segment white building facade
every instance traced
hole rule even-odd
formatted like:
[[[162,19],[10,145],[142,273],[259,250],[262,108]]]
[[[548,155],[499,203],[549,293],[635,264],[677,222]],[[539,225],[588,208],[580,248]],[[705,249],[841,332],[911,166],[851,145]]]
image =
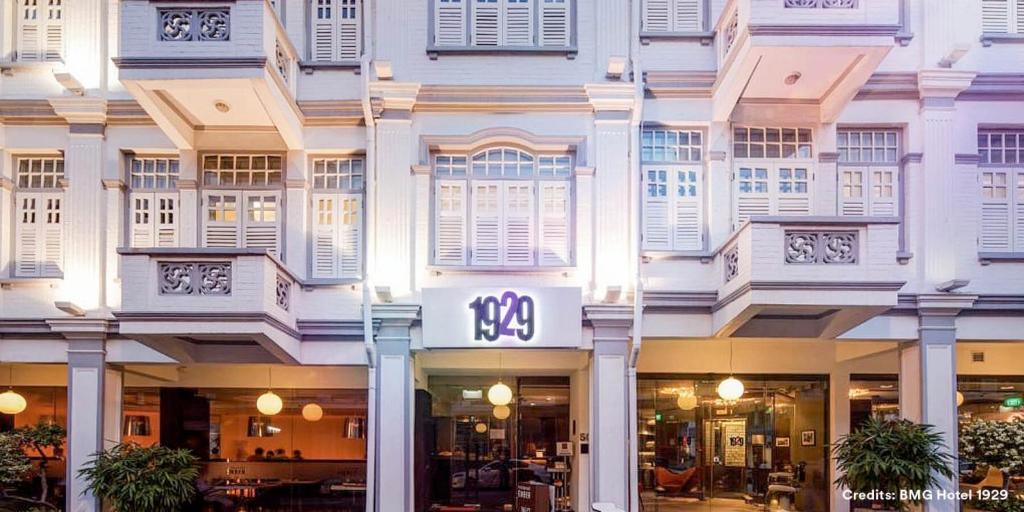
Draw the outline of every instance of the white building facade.
[[[680,510],[734,503],[789,503],[798,510],[849,511],[826,448],[868,414],[894,415],[934,425],[955,448],[958,427],[994,400],[1024,392],[1024,45],[1024,4],[1018,0],[367,0],[2,0],[0,31],[0,362],[30,404],[9,426],[56,420],[67,426],[65,509],[100,510],[76,472],[96,450],[124,441],[191,447],[203,461],[205,482],[285,511],[301,502],[372,511],[506,510],[527,481],[545,482],[558,510]],[[283,396],[284,412],[266,415],[254,403],[268,389]],[[734,374],[747,389],[738,399],[720,399],[716,384]],[[496,381],[512,386],[508,405],[485,398]],[[769,492],[769,472],[794,484],[791,494]],[[283,482],[270,492],[247,483],[257,478]],[[1020,404],[999,411],[998,420],[1020,415]],[[927,509],[954,510],[956,502],[936,501]],[[277,462],[253,456],[280,448]]]

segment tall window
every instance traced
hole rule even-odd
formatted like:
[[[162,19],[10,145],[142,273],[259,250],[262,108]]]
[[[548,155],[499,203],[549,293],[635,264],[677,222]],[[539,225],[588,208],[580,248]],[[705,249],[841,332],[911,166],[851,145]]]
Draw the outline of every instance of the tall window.
[[[841,215],[854,216],[870,215],[877,216],[898,216],[899,186],[899,133],[895,130],[840,130],[837,134],[837,143],[839,154],[839,211]]]
[[[202,157],[203,190],[202,194],[203,224],[202,240],[205,247],[237,247],[266,249],[270,254],[278,255],[280,249],[281,209],[282,157],[278,155],[256,154],[210,154]]]
[[[702,0],[645,0],[643,4],[643,32],[694,32],[703,30],[703,23]]]
[[[773,128],[735,127],[734,132],[734,154],[735,164],[733,180],[734,205],[733,216],[735,230],[752,216],[775,215],[809,215],[811,207],[813,141],[810,128]]]
[[[311,55],[313,61],[320,62],[332,62],[355,61],[359,59],[361,51],[361,0],[312,0]]]
[[[313,249],[313,265],[312,274],[314,278],[355,278],[361,276],[362,234],[362,194],[364,178],[363,160],[359,158],[317,158],[312,161]]]
[[[64,0],[17,0],[17,60],[27,62],[48,62],[61,61],[63,56]]]
[[[132,157],[129,162],[129,178],[130,192],[129,196],[131,224],[130,243],[132,247],[175,247],[179,245],[179,236],[180,212],[177,182],[179,175],[179,162],[177,158],[154,157]]]
[[[433,5],[434,31],[433,45],[437,47],[462,47],[466,46],[489,47],[571,47],[571,0],[432,0]]]
[[[649,250],[699,250],[703,248],[702,195],[702,132],[690,130],[644,130],[642,134],[642,171],[644,189],[643,246]]]
[[[985,251],[1020,252],[1024,251],[1024,130],[981,130],[978,134],[979,160],[979,179],[981,198],[981,222],[978,242],[980,250]]]
[[[63,180],[64,176],[64,162],[62,157],[17,157],[17,177],[15,195],[16,210],[15,215],[15,255],[14,277],[61,277],[63,268],[64,206]]]
[[[1024,0],[981,0],[982,22],[982,29],[983,33],[1002,34],[1013,34],[1024,33]]]
[[[573,173],[572,156],[565,154],[534,155],[515,148],[492,148],[472,155],[438,154],[434,159],[435,188],[434,260],[437,265],[504,266],[565,266],[572,264],[571,181]]]

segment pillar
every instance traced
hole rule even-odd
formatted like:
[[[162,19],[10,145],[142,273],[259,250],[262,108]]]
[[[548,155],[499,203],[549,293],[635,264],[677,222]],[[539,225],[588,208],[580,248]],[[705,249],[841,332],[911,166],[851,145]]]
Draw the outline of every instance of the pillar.
[[[815,174],[812,195],[812,215],[832,216],[838,215],[837,201],[838,193],[837,188],[838,174],[837,132],[835,123],[822,123],[818,132],[817,142],[818,150],[818,161]]]
[[[309,261],[307,235],[309,204],[309,190],[310,186],[307,170],[307,156],[305,151],[299,150],[289,150],[286,158],[287,172],[285,182],[285,209],[282,259],[292,271],[302,278],[308,278]]]
[[[850,399],[849,395],[850,383],[850,374],[847,363],[837,361],[829,377],[829,400],[831,412],[829,422],[830,444],[835,444],[843,436],[850,433]],[[840,475],[837,470],[835,460],[829,456],[830,476],[828,480],[831,490],[832,512],[850,512],[850,502],[842,497],[842,489],[832,484]]]
[[[199,170],[198,152],[193,150],[180,150],[179,155],[179,177],[178,181],[179,203],[179,212],[198,212],[199,203],[198,190]],[[181,247],[201,247],[200,227],[203,214],[197,215],[181,214],[178,219],[179,239]]]
[[[120,179],[103,179],[105,216],[104,225],[104,252],[108,256],[104,264],[104,286],[105,294],[104,303],[111,308],[119,308],[121,303],[121,291],[118,281],[120,274],[120,258],[110,255],[116,255],[119,247],[126,245],[124,230],[125,217],[124,206],[126,202],[124,181]]]
[[[623,305],[585,305],[585,315],[593,327],[593,354],[590,362],[591,416],[590,429],[591,451],[591,503],[611,503],[619,510],[628,511],[630,493],[628,472],[637,470],[629,464],[629,423],[637,419],[629,414],[631,396],[628,377],[630,348],[630,328],[632,324],[632,307]]]
[[[731,214],[722,215],[721,212],[732,212],[731,200],[732,172],[727,156],[731,154],[730,147],[731,134],[729,122],[712,122],[709,127],[706,139],[705,161],[707,165],[707,173],[705,180],[707,195],[706,217],[709,230],[705,246],[709,251],[720,246],[732,233]],[[710,215],[710,212],[718,212],[718,215]]]
[[[413,383],[412,362],[410,353],[411,329],[419,314],[419,305],[402,305],[382,304],[373,306],[373,317],[379,326],[375,338],[374,367],[370,373],[374,381],[369,384],[376,389],[376,401],[369,406],[373,409],[372,439],[368,439],[368,449],[373,451],[373,475],[367,476],[372,480],[373,506],[366,509],[376,512],[413,511],[414,462],[413,457]]]
[[[955,457],[957,448],[956,364],[956,317],[961,309],[969,308],[976,297],[950,294],[920,295],[918,301],[919,321],[918,340],[901,346],[900,353],[900,413],[903,418],[919,423],[933,425],[942,438],[948,452]],[[932,500],[925,503],[925,509],[930,512],[955,512],[960,508],[957,500]],[[958,480],[939,477],[939,488],[951,493],[957,489]]]

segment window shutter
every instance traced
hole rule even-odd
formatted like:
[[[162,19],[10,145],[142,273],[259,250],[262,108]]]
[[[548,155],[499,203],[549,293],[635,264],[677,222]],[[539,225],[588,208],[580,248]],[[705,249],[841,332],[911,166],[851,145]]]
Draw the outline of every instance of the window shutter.
[[[205,218],[203,234],[203,247],[239,247],[239,235],[241,220],[239,205],[239,194],[235,192],[206,192],[204,196],[205,207],[207,211]],[[223,211],[223,217],[214,217],[214,208],[218,205],[222,205]]]
[[[898,169],[889,167],[873,167],[869,169],[871,189],[870,194],[870,208],[868,214],[874,216],[898,216],[898,202],[899,192]]]
[[[338,235],[340,254],[339,265],[342,277],[359,277],[361,273],[362,237],[362,197],[358,194],[346,194],[339,197]]]
[[[1006,33],[1011,32],[1010,27],[1010,1],[1018,1],[1016,0],[981,0],[982,18],[982,31],[985,33]]]
[[[132,247],[141,248],[148,248],[154,246],[154,198],[152,193],[132,193],[129,200],[132,208],[131,215],[131,231],[130,235]]]
[[[45,53],[44,57],[46,61],[61,61],[63,53],[63,0],[49,0],[49,5],[47,9],[47,16],[45,28]]]
[[[41,202],[44,209],[41,213],[40,225],[42,245],[43,249],[42,254],[43,258],[41,264],[43,277],[57,277],[62,274],[63,264],[63,212],[62,208],[63,198],[61,193],[42,193]]]
[[[773,176],[777,182],[770,186],[777,194],[777,204],[774,212],[779,215],[810,215],[810,191],[811,189],[810,170],[802,167],[781,167],[776,169]],[[794,192],[784,193],[781,192],[778,185],[779,173],[780,169],[785,169],[795,173],[798,169],[807,172],[807,191],[803,193]]]
[[[533,184],[527,182],[507,181],[502,183],[503,188],[504,248],[503,264],[508,265],[533,265],[535,249],[533,228],[534,224],[534,195]]]
[[[338,6],[334,4],[336,0],[316,0],[313,16],[312,39],[312,57],[314,61],[327,62],[335,60],[335,55],[339,53],[336,43],[337,40],[335,36],[336,26],[335,20],[339,16]]]
[[[670,203],[668,193],[668,171],[664,169],[656,169],[648,168],[643,172],[644,180],[645,199],[643,204],[644,210],[644,232],[643,239],[645,248],[652,250],[672,250],[669,226],[669,217]]]
[[[435,221],[435,262],[440,265],[466,265],[466,182],[438,180],[436,184],[437,210]]]
[[[702,240],[701,209],[701,193],[700,174],[699,170],[677,169],[674,173],[674,208],[673,249],[678,250],[699,250],[703,247]]]
[[[243,221],[244,233],[244,248],[262,248],[275,255],[279,255],[279,242],[280,194],[276,192],[244,192],[245,216]]]
[[[743,223],[753,216],[761,216],[770,215],[771,211],[771,203],[769,194],[766,192],[751,191],[747,192],[741,191],[738,172],[734,177],[734,188],[736,197],[734,215],[735,222],[734,229],[738,229]],[[741,167],[737,171],[748,170],[752,172],[767,171],[765,167]],[[771,182],[767,186],[772,187]]]
[[[674,23],[673,30],[679,32],[688,32],[699,31],[701,28],[701,12],[699,0],[675,0],[674,19]]]
[[[1015,179],[1010,192],[1015,197],[1014,204],[1015,215],[1014,216],[1014,251],[1024,252],[1024,172],[1019,171],[1015,173]]]
[[[470,0],[434,0],[435,46],[466,46],[465,31],[465,2]]]
[[[541,0],[541,9],[540,46],[567,47],[571,45],[570,36],[571,30],[569,5],[567,0]]]
[[[313,215],[313,266],[312,273],[314,278],[331,278],[337,276],[338,248],[336,224],[338,216],[337,201],[333,194],[313,194],[312,198],[314,210]]]
[[[500,265],[502,261],[502,183],[497,181],[492,182],[474,183],[471,195],[472,209],[471,244],[471,262],[475,265]]]
[[[571,217],[570,206],[571,204],[569,182],[540,182],[540,245],[539,264],[543,266],[568,266],[571,262],[570,221]]]
[[[840,170],[840,184],[838,192],[840,197],[840,214],[844,216],[861,216],[866,215],[868,211],[867,204],[867,194],[871,191],[867,180],[868,172],[868,168],[850,168]]]
[[[529,46],[533,45],[533,0],[504,0],[504,40],[500,43],[504,46]]]
[[[20,0],[18,17],[19,21],[17,47],[18,45],[18,60],[28,62],[41,61],[43,57],[41,35],[44,25],[43,20],[46,15],[40,8],[37,0]]]
[[[979,234],[979,246],[982,251],[1008,251],[1012,249],[1011,236],[1011,211],[1009,173],[1003,172],[991,172],[985,171],[985,175],[992,175],[993,186],[991,194],[983,195],[981,201],[981,222]]]
[[[179,244],[179,233],[178,229],[179,221],[179,198],[177,193],[170,192],[168,193],[155,193],[154,197],[155,213],[154,211],[155,227],[155,242],[158,247],[177,247]]]
[[[40,277],[42,269],[39,263],[40,255],[39,226],[42,222],[40,208],[42,199],[40,194],[20,194],[16,196],[18,206],[15,239],[16,246],[15,259],[15,275],[21,277]]]
[[[472,44],[479,46],[498,46],[500,42],[501,13],[498,0],[475,0],[472,11]]]
[[[338,59],[344,61],[350,61],[359,59],[361,37],[360,28],[360,20],[361,16],[359,0],[338,0],[340,13],[337,30],[338,38]]]
[[[670,17],[670,4],[671,0],[645,0],[644,4],[643,19],[643,30],[651,32],[666,32],[671,30]]]

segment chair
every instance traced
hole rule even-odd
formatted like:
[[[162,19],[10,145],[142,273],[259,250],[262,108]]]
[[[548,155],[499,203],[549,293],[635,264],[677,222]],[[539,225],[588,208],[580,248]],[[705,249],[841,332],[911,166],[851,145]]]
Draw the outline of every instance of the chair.
[[[656,488],[659,493],[668,494],[680,494],[687,490],[688,484],[696,472],[697,467],[693,467],[683,470],[675,470],[661,466],[655,467],[655,478]]]
[[[978,482],[974,483],[967,483],[961,482],[960,486],[962,490],[979,491],[983,489],[1004,489],[1007,483],[1007,481],[1002,471],[998,468],[993,466],[989,466],[984,478]]]

